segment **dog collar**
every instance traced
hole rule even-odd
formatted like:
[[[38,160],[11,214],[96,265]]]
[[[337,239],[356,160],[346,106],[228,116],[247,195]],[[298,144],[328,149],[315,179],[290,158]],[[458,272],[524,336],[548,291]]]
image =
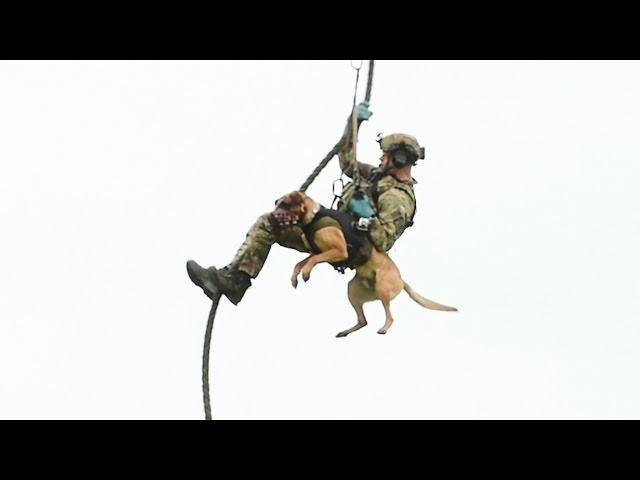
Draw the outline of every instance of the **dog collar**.
[[[312,211],[311,223],[313,221],[318,213],[322,207],[319,203],[316,203],[314,208]]]

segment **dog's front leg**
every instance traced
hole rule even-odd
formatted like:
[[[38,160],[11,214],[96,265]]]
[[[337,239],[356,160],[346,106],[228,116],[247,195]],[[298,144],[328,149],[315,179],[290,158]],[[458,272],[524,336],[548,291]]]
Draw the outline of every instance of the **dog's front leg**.
[[[294,288],[297,288],[298,282],[298,278],[297,278],[305,264],[313,257],[313,255],[309,255],[309,256],[295,265],[291,278],[291,283]]]
[[[346,253],[346,249],[338,248],[334,248],[313,256],[311,256],[301,270],[303,280],[306,282],[309,280],[312,269],[319,263],[328,262],[330,263],[343,261],[348,258],[348,254]]]
[[[302,276],[305,282],[309,280],[311,271],[318,263],[327,262],[331,263],[344,261],[348,259],[348,255],[347,244],[344,235],[340,229],[336,227],[327,227],[317,231],[315,235],[314,239],[321,253],[311,256],[301,270]]]

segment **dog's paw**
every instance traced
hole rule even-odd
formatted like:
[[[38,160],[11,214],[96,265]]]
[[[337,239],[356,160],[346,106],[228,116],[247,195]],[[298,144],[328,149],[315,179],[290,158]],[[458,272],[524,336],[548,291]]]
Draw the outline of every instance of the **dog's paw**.
[[[307,282],[310,278],[310,272],[308,271],[303,271],[302,273],[302,277],[305,282]]]
[[[336,335],[336,338],[340,338],[345,337],[349,334],[348,333],[344,331],[340,332]]]
[[[291,280],[291,285],[292,285],[294,289],[296,289],[298,285],[298,281],[297,277],[292,277]]]
[[[381,329],[377,331],[377,333],[383,335],[387,333],[387,330],[383,329]]]

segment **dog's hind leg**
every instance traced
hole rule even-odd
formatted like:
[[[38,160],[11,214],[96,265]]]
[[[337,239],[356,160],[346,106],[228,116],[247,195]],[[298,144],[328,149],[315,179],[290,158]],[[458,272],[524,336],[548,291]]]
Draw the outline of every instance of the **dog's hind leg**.
[[[360,329],[367,325],[367,321],[363,309],[364,302],[369,300],[370,295],[366,295],[369,291],[361,285],[359,281],[354,278],[349,282],[348,289],[348,297],[350,302],[357,314],[357,324],[351,328],[343,331],[336,335],[338,338],[347,336],[347,335]]]
[[[390,309],[390,305],[391,299],[389,298],[382,298],[380,299],[383,304],[385,312],[386,317],[385,319],[385,323],[382,328],[377,331],[378,334],[386,334],[392,324],[393,324],[394,320],[391,313]]]
[[[388,261],[379,267],[376,273],[376,279],[374,288],[376,297],[382,302],[385,312],[385,322],[382,328],[378,330],[377,334],[386,334],[394,321],[390,308],[391,301],[398,296],[401,291],[404,284],[401,278],[399,270],[387,255]]]

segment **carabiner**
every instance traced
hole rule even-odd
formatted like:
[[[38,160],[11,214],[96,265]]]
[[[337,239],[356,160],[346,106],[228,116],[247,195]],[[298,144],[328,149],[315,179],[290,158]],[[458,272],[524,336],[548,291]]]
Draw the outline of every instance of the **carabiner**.
[[[335,180],[332,185],[332,192],[334,196],[334,197],[341,198],[344,190],[344,181],[340,178],[336,180]],[[336,194],[336,185],[339,181],[340,185],[340,194]]]

